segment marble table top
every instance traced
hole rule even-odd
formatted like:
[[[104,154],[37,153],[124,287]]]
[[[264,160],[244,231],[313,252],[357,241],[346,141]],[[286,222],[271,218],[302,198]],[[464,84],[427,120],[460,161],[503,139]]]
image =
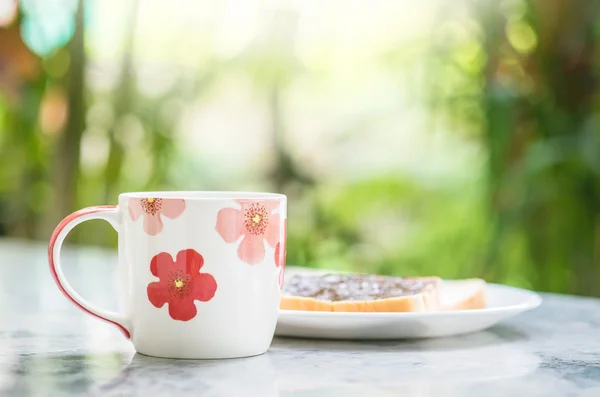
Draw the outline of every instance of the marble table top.
[[[276,338],[267,354],[245,359],[206,361],[156,359],[136,354],[129,342],[116,329],[81,312],[65,299],[54,285],[49,274],[45,246],[25,242],[0,240],[0,396],[136,396],[269,397],[274,396],[289,397],[468,396],[478,397],[507,396],[600,396],[600,299],[544,294],[542,306],[483,332],[460,337],[417,341],[341,342]],[[85,297],[109,309],[115,309],[115,253],[98,249],[69,249],[63,253],[64,270],[72,285]]]

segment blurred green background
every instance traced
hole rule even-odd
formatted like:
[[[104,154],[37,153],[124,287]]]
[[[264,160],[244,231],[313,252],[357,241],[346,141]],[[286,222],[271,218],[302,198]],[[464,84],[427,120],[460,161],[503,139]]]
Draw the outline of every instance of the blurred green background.
[[[46,241],[55,225],[67,214],[83,206],[115,203],[119,192],[146,190],[266,190],[288,194],[288,264],[394,275],[439,275],[446,278],[473,277],[546,291],[600,296],[600,2],[587,0],[403,1],[262,1],[20,0],[0,0],[0,237]],[[108,225],[96,222],[80,226],[70,242],[115,247],[116,235]]]

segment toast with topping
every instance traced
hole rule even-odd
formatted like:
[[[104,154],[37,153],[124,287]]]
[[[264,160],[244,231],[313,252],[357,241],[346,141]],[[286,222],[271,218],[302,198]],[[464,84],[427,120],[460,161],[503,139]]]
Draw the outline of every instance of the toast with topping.
[[[329,311],[354,312],[418,312],[431,311],[440,309],[440,299],[441,279],[437,277],[409,278],[402,278],[372,275],[338,274],[328,274],[324,275],[295,275],[285,282],[280,308],[286,310]]]
[[[280,308],[284,310],[357,312],[421,312],[480,309],[486,307],[485,290],[486,282],[478,279],[461,280],[446,282],[437,277],[404,278],[373,275],[351,274],[334,274],[312,275],[295,275],[285,282]]]

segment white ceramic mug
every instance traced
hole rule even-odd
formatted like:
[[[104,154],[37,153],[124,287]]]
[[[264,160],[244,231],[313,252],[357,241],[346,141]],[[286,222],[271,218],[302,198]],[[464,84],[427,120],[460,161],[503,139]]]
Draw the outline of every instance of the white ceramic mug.
[[[49,244],[49,263],[52,274],[60,290],[76,305],[91,315],[115,325],[129,338],[139,353],[153,356],[175,358],[228,358],[258,355],[266,352],[272,341],[277,321],[285,260],[286,218],[286,196],[279,194],[231,192],[143,192],[120,194],[117,206],[103,206],[86,208],[69,215],[55,229]],[[85,300],[70,286],[61,269],[60,250],[65,237],[76,225],[91,219],[107,220],[118,231],[119,275],[125,288],[123,314],[106,311]]]

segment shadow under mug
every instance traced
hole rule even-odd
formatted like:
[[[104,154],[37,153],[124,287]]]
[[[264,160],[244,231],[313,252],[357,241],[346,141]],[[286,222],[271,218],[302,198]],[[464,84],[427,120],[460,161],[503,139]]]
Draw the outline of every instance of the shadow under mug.
[[[56,228],[49,243],[49,261],[51,273],[58,287],[70,301],[89,314],[115,325],[131,340],[137,352],[156,357],[209,359],[253,356],[267,352],[273,338],[277,321],[285,260],[286,230],[286,197],[282,194],[234,192],[191,192],[145,192],[120,194],[117,206],[102,206],[85,208],[66,217]],[[65,237],[76,225],[91,219],[107,220],[118,233],[118,272],[123,291],[123,314],[104,310],[84,299],[70,286],[61,269],[60,252]]]

